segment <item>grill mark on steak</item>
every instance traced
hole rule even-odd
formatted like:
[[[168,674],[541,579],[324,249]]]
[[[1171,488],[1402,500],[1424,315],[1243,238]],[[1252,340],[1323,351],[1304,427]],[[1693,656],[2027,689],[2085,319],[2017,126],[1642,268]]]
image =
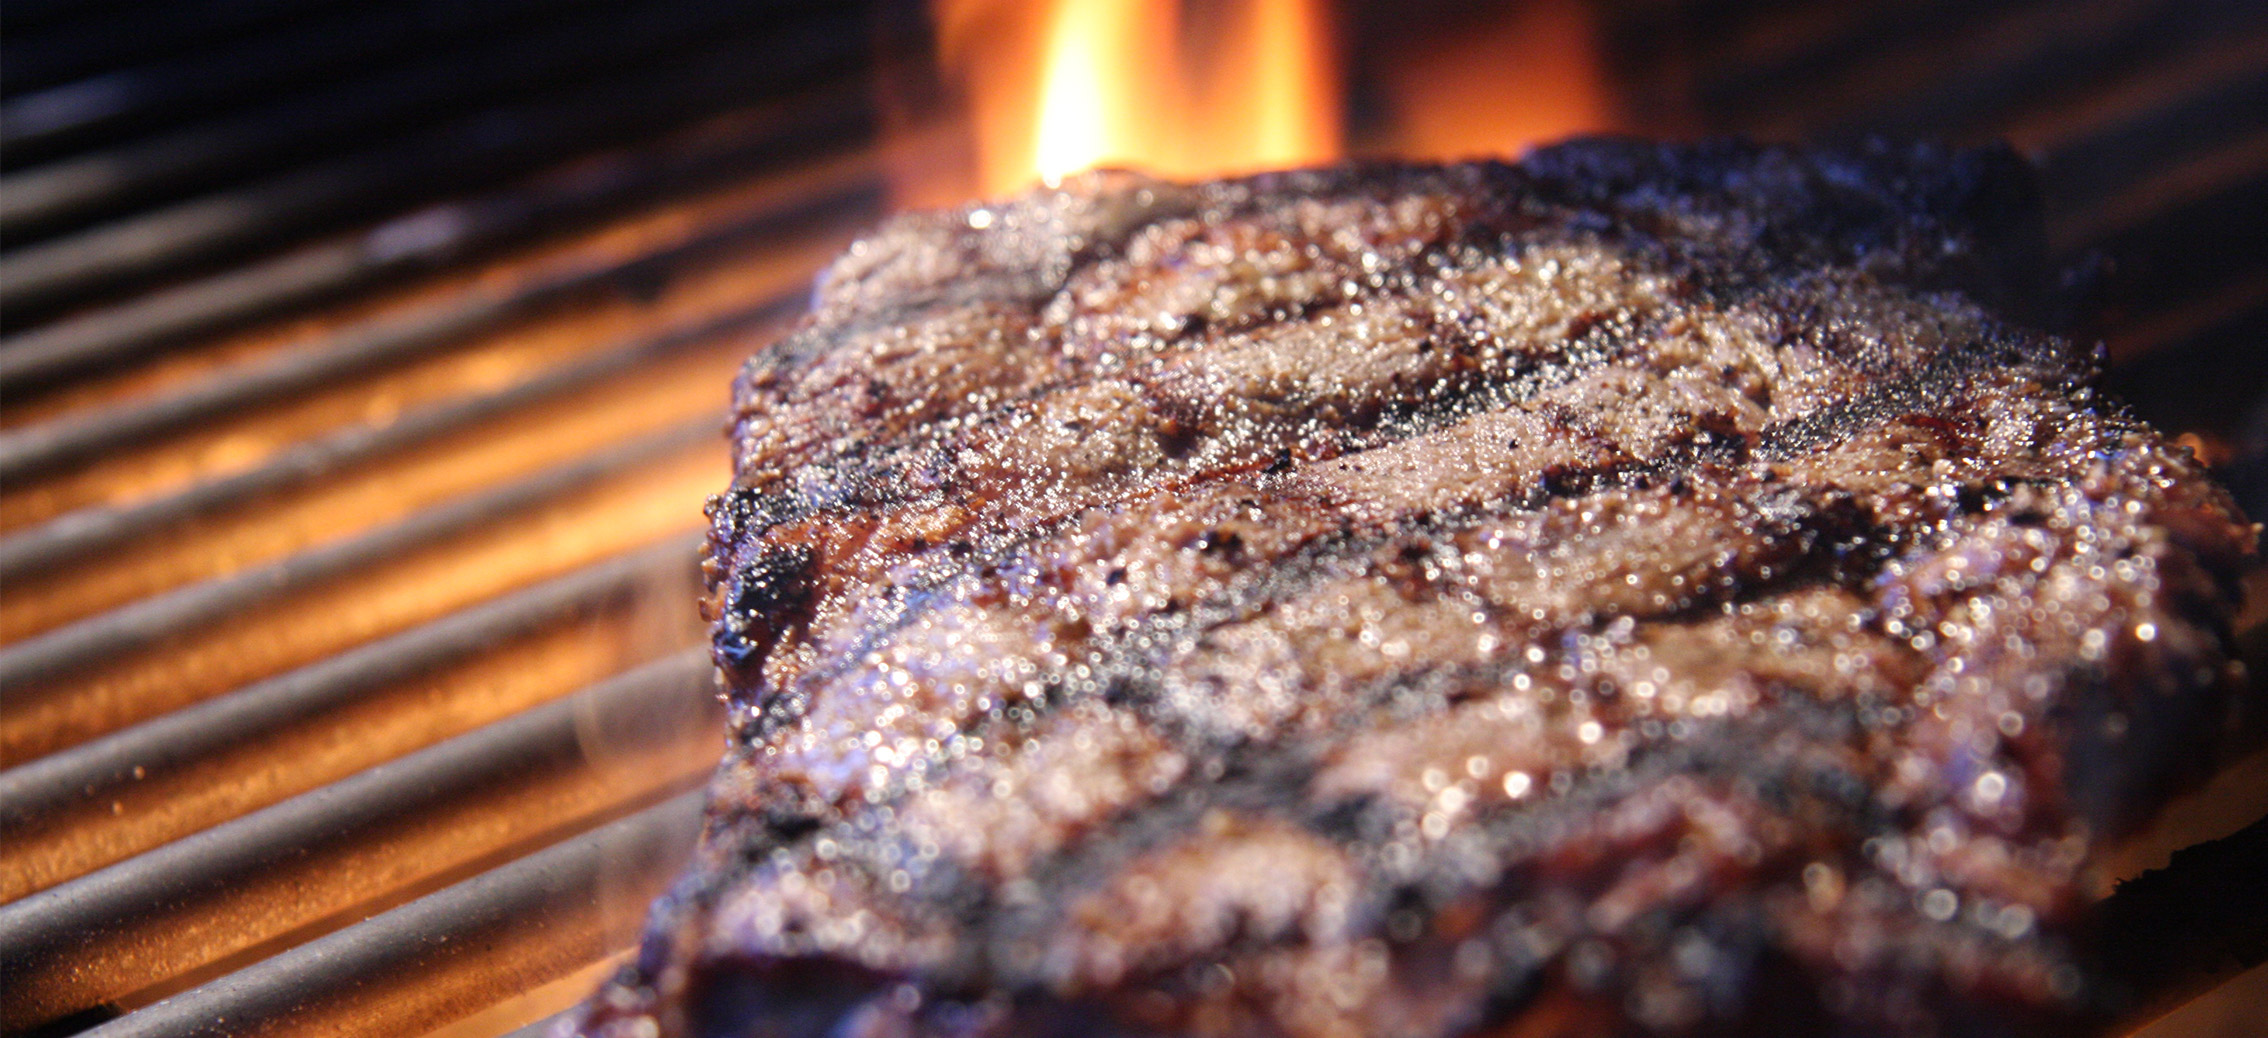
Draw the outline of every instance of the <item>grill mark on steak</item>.
[[[1380,441],[1360,434],[1374,427],[1388,443],[1494,407],[1499,408],[1532,399],[1539,393],[1565,385],[1614,362],[1650,340],[1667,318],[1656,315],[1637,325],[1628,316],[1595,321],[1560,353],[1498,380],[1447,383],[1448,389],[1415,401],[1412,411],[1345,423],[1334,435],[1358,434],[1342,443],[1260,444],[1245,453],[1193,471],[1152,473],[1150,478],[1185,485],[1260,466],[1298,447],[1309,460],[1327,460],[1345,453],[1359,453]],[[779,495],[742,487],[729,495],[725,507],[744,514],[761,513],[760,521],[740,520],[727,532],[742,541],[793,522],[823,523],[831,516],[853,515],[877,509],[934,508],[945,503],[943,492],[908,486],[916,472],[937,466],[911,461],[893,467],[861,449],[806,465],[839,489],[822,507],[801,496],[783,501]],[[1889,404],[1913,405],[1939,378],[1976,363],[1972,357],[1931,363],[1952,366],[1879,389],[1880,400],[1840,406],[1844,426],[1884,412]],[[916,432],[917,441],[900,452],[931,460],[969,447],[949,434],[926,438]],[[1827,434],[1809,425],[1837,419],[1830,415],[1790,418],[1767,434],[1779,441],[1800,434],[1817,439]],[[1034,412],[1047,406],[1044,394],[1059,391],[1061,386],[1043,386],[1028,396],[1009,401],[1005,406]],[[979,427],[1014,422],[1018,416],[996,412],[975,422]],[[1153,400],[1161,395],[1154,387],[1145,393],[1136,384],[1134,397]],[[1087,504],[1104,505],[1108,497],[1090,494]],[[962,526],[981,524],[984,515],[970,515]],[[1590,332],[1602,329],[1611,330],[1603,341]],[[1282,427],[1263,423],[1262,430],[1279,431]],[[961,483],[985,481],[968,476]],[[964,419],[955,433],[972,423]]]
[[[792,524],[824,525],[826,519],[814,509],[799,515],[768,515],[759,520],[751,520],[752,502],[762,498],[746,489],[734,491],[712,506],[712,516],[720,516],[718,543],[764,545],[763,537]],[[1544,364],[1511,383],[1500,384],[1492,399],[1502,406],[1531,400],[1535,394],[1566,385],[1608,363],[1620,350],[1591,349],[1578,345],[1568,351],[1584,362]],[[1519,500],[1531,505],[1550,495],[1578,493],[1623,468],[1643,467],[1644,462],[1619,462],[1608,466],[1546,472],[1545,486]],[[732,666],[761,653],[765,646],[748,638],[749,625],[728,619],[719,627],[720,653]],[[1257,467],[1257,459],[1224,463],[1200,472],[1171,475],[1159,480],[1167,492],[1185,490],[1201,483]],[[1454,418],[1471,418],[1474,394],[1450,394],[1445,416],[1428,422],[1423,411],[1400,429],[1411,435]],[[910,611],[893,618],[882,618],[865,625],[871,634],[866,643],[841,656],[846,661],[862,659],[873,649],[875,637],[893,633],[918,616]],[[952,528],[927,533],[923,541],[943,541],[942,551],[952,551],[960,531],[977,522],[972,518]],[[1000,566],[1029,541],[1019,538],[1006,547],[982,553],[982,566]],[[763,576],[788,563],[767,557],[741,562],[741,571]],[[1329,461],[1343,455],[1337,450],[1311,450],[1312,461]],[[799,546],[793,565],[811,565],[815,561],[807,550]],[[970,552],[962,551],[944,566],[967,565]],[[888,485],[887,479],[862,476],[860,486]],[[1115,495],[1121,505],[1129,493],[1153,493],[1158,486]],[[1033,520],[1053,525],[1069,520],[1062,515]],[[940,503],[933,495],[909,503],[934,506]],[[829,509],[837,515],[855,515],[857,508]],[[1091,512],[1114,503],[1106,499],[1085,509]],[[902,494],[888,504],[909,504]],[[877,499],[866,502],[874,507],[885,503]]]
[[[1549,496],[1583,494],[1596,485],[1635,479],[1656,482],[1675,479],[1704,460],[1697,450],[1672,450],[1672,457],[1619,461],[1591,468],[1556,472],[1525,496],[1493,492],[1492,499],[1513,509],[1533,509]],[[837,655],[841,662],[834,669],[820,672],[809,679],[822,684],[862,665],[879,641],[920,617],[918,612],[907,608],[897,615],[873,619],[859,626],[868,639]],[[1953,384],[1946,374],[1957,369],[1935,364],[1931,370],[1895,383],[1897,395],[1911,399],[1925,387],[1940,394],[1950,393]],[[1391,529],[1414,518],[1431,516],[1431,526],[1446,530],[1454,527],[1455,513],[1430,514],[1437,510],[1418,510],[1399,513],[1376,522],[1378,527]],[[1020,539],[1011,547],[987,554],[984,568],[1003,567],[1040,538]],[[1783,423],[1763,430],[1757,439],[1769,450],[1779,446],[1781,430],[1791,423]],[[1253,563],[1289,562],[1296,566],[1309,561],[1303,549],[1285,558],[1250,558]],[[1384,541],[1375,539],[1350,546],[1353,551],[1371,551]],[[1773,589],[1771,582],[1756,583],[1753,573],[1749,579],[1759,593]],[[1185,490],[1192,481],[1175,480],[1169,491]],[[1849,538],[1857,534],[1845,519],[1841,536]],[[1810,532],[1811,536],[1836,534],[1831,528]],[[1465,519],[1477,519],[1488,512],[1471,512]],[[1773,492],[1782,499],[1792,499],[1786,491]],[[940,571],[950,576],[961,571],[948,568]],[[1106,649],[1098,654],[1109,659],[1114,653]],[[1154,661],[1144,660],[1137,667],[1154,665]],[[888,601],[899,604],[905,600],[894,597]],[[910,585],[919,589],[925,585],[917,581]],[[1262,570],[1274,577],[1275,570]]]
[[[2183,782],[2237,696],[2224,619],[2252,536],[2193,463],[2090,395],[2085,356],[2005,320],[2039,303],[2023,172],[2006,154],[1587,143],[1543,152],[1520,166],[1360,167],[1183,186],[1112,174],[992,206],[982,233],[960,212],[905,217],[854,249],[822,283],[808,327],[748,365],[735,389],[736,485],[713,504],[709,577],[735,731],[695,869],[659,910],[640,960],[576,1019],[584,1033],[954,1035],[2082,1033],[2113,1007],[2091,981],[2084,877],[2091,841],[2134,820]]]
[[[1402,526],[1417,512],[1380,523],[1387,532],[1364,535],[1344,529],[1320,529],[1312,537],[1295,540],[1284,554],[1247,556],[1234,581],[1203,597],[1139,614],[1122,627],[1096,632],[1080,654],[1093,673],[1079,683],[1117,702],[1137,702],[1156,693],[1153,687],[1161,678],[1181,671],[1168,657],[1209,634],[1315,590],[1317,583],[1334,578],[1359,580],[1377,571],[1371,557],[1397,552],[1431,538],[1451,536],[1485,519],[1513,516],[1526,508],[1471,511],[1457,520],[1435,514],[1416,537]],[[1761,567],[1744,567],[1710,584],[1696,583],[1695,595],[1666,604],[1668,615],[1697,607],[1715,593],[1743,589],[1750,594],[1767,594],[1786,581],[1806,576],[1803,560],[1821,546],[1855,536],[1859,518],[1832,498],[1809,502],[1803,489],[1785,488],[1746,521],[1723,520],[1729,528],[1748,529],[1765,551]],[[839,665],[802,679],[805,687],[823,688],[861,666],[870,666],[879,639],[871,637],[839,655]],[[766,700],[763,732],[797,721],[809,698],[792,695]],[[920,616],[909,608],[899,615],[854,625],[863,634],[881,629],[898,633]],[[1060,685],[1050,684],[1022,698],[1041,711],[1060,696]],[[982,736],[997,714],[962,722],[964,730]],[[1048,610],[1041,606],[1023,623],[1044,626]],[[1502,609],[1477,599],[1472,608],[1498,615]],[[1009,689],[998,688],[1001,707],[1016,698]],[[987,567],[1007,565],[1014,552],[1000,554]],[[1645,608],[1633,606],[1624,615],[1647,616]],[[983,581],[963,580],[964,586],[982,588]],[[932,755],[925,763],[935,766],[942,759]],[[1582,618],[1558,617],[1560,624]]]
[[[736,509],[763,516],[756,525],[744,523],[731,531],[736,538],[763,534],[770,527],[880,509],[933,506],[945,495],[935,484],[952,482],[951,476],[921,474],[951,469],[950,455],[971,449],[970,435],[1021,423],[1054,407],[1061,395],[1089,389],[1088,372],[1073,372],[1031,385],[980,414],[956,416],[919,427],[878,430],[909,439],[879,459],[865,444],[830,455],[789,455],[784,461],[822,476],[836,492],[781,497],[772,491],[743,486],[727,494]],[[1585,318],[1581,332],[1546,356],[1519,358],[1530,362],[1493,377],[1471,370],[1436,379],[1426,395],[1413,399],[1381,394],[1377,413],[1340,413],[1324,441],[1249,445],[1241,452],[1204,467],[1144,475],[1191,483],[1266,464],[1290,450],[1316,461],[1409,435],[1491,406],[1510,404],[1563,384],[1628,353],[1662,322],[1631,314]],[[1122,375],[1129,396],[1166,412],[1181,412],[1180,425],[1207,419],[1188,394],[1171,391],[1177,372],[1167,369]],[[1441,327],[1435,314],[1413,314],[1432,329],[1415,352],[1472,353],[1481,345],[1471,333]],[[1262,411],[1254,432],[1293,433],[1312,418],[1295,411],[1274,422]],[[1237,333],[1254,337],[1299,315],[1275,313]],[[1219,344],[1200,336],[1174,356],[1198,355]],[[1247,395],[1240,399],[1281,408],[1301,402]],[[1422,294],[1435,280],[1423,279],[1398,293],[1404,298]],[[829,339],[855,338],[864,328],[858,324],[830,332]],[[1060,343],[1042,343],[1034,350],[1044,356]],[[1201,432],[1178,434],[1192,440],[1211,439]],[[1378,304],[1379,295],[1349,302]]]
[[[1714,444],[1732,444],[1737,449],[1746,442],[1736,429],[1723,434],[1704,428],[1695,430],[1697,446],[1685,443],[1677,458],[1635,458],[1582,468],[1545,470],[1536,488],[1511,500],[1519,506],[1532,507],[1546,497],[1580,493],[1598,484],[1614,482],[1618,476],[1656,477],[1677,472],[1679,465],[1664,463],[1673,460],[1692,465]],[[1578,347],[1570,351],[1589,360],[1586,364],[1547,365],[1502,389],[1492,399],[1502,407],[1534,400],[1535,394],[1570,385],[1585,374],[1595,372],[1630,347],[1612,352]],[[1168,489],[1177,490],[1251,466],[1229,466],[1188,476],[1169,477],[1164,481]],[[740,629],[729,624],[720,632],[733,641],[724,648],[736,660],[755,651],[739,643]],[[754,529],[744,522],[735,522],[728,530],[729,537],[754,541],[756,534],[769,532],[769,528]],[[873,630],[892,631],[906,620],[870,625]],[[872,646],[867,644],[844,658],[861,659]],[[1319,452],[1318,461],[1329,461],[1339,456],[1333,452]],[[1450,413],[1461,420],[1473,417],[1459,408]],[[758,573],[769,571],[769,564],[748,567]],[[1410,425],[1414,435],[1423,431],[1424,423]],[[1767,440],[1777,433],[1777,426],[1762,433]],[[1008,553],[994,553],[994,564],[1004,560]],[[745,491],[735,500],[746,500]]]

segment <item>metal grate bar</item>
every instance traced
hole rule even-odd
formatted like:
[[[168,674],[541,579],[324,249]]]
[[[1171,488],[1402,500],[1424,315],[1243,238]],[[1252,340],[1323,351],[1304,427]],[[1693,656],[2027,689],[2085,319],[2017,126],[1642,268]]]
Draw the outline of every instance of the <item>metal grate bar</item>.
[[[681,787],[705,774],[718,719],[707,655],[695,649],[248,815],[0,908],[0,983],[31,994],[3,1024],[21,1026],[96,1006],[351,906],[405,879],[394,870],[356,870],[351,859],[367,845],[386,843],[408,818],[457,815],[488,800],[513,810],[516,833],[542,821],[528,818],[527,791],[554,785],[584,766],[589,730],[606,732],[610,755],[648,765],[635,773],[621,765],[581,776],[586,784],[613,779],[601,805],[646,796],[661,787]],[[256,875],[262,888],[288,888],[289,902],[260,911],[246,911],[241,885]],[[429,873],[442,863],[432,847],[412,856]],[[456,861],[482,849],[455,847]],[[490,846],[511,837],[509,831],[481,842]]]
[[[337,710],[371,694],[632,595],[647,586],[692,587],[699,535],[686,535],[581,569],[292,671],[45,756],[0,773],[0,830],[8,835],[0,859],[10,862],[12,896],[68,878],[29,860],[50,838],[70,839],[69,820],[141,786],[164,786],[172,776],[285,728]]]
[[[192,485],[177,494],[130,506],[82,509],[0,540],[0,583],[69,563],[159,529],[301,483],[384,454],[400,450],[538,402],[589,387],[695,345],[791,316],[802,302],[800,296],[780,296],[654,335],[640,337],[587,359],[552,368],[502,391],[428,407],[377,428],[353,428],[291,447],[255,469]]]
[[[567,1011],[534,1021],[507,1034],[502,1038],[549,1038],[554,1029],[559,1026],[569,1016]]]
[[[434,508],[368,534],[262,566],[145,599],[0,649],[0,687],[23,689],[180,634],[245,608],[386,560],[459,531],[492,522],[605,477],[714,440],[723,423],[723,415],[712,415],[587,456],[576,462]]]
[[[176,1038],[237,1035],[286,1025],[344,1035],[417,1033],[507,991],[537,983],[601,956],[633,932],[646,903],[682,865],[700,824],[701,794],[695,791],[269,959],[86,1032],[89,1038]]]
[[[14,324],[175,272],[191,264],[240,256],[256,247],[372,215],[385,207],[410,205],[534,168],[565,151],[647,132],[659,121],[709,115],[849,60],[854,55],[839,43],[848,24],[838,19],[795,26],[766,39],[766,54],[752,54],[739,40],[727,40],[629,81],[605,81],[523,108],[480,112],[398,144],[335,160],[0,255],[0,279]]]
[[[417,45],[456,44],[474,31],[489,35],[533,13],[565,14],[602,0],[421,0],[412,11],[382,8],[344,9],[305,27],[291,26],[182,56],[99,74],[0,101],[0,147],[11,154],[7,169],[18,169],[149,129],[160,120],[227,111],[318,76],[333,80],[366,70],[373,62],[395,58]]]
[[[637,9],[632,20],[606,9],[529,35],[479,42],[420,63],[281,99],[278,103],[0,177],[0,230],[17,248],[61,225],[74,225],[221,185],[233,175],[258,172],[317,151],[328,142],[378,137],[438,116],[455,115],[513,95],[557,86],[570,78],[585,83],[639,72],[663,64],[688,44],[743,29],[764,7],[681,2]],[[408,25],[401,12],[380,12],[388,25]]]
[[[2182,153],[2202,152],[2260,132],[2268,123],[2268,65],[2229,79],[2205,83],[2193,94],[2172,98],[2131,118],[2099,126],[2082,137],[2061,143],[2041,159],[2061,206],[2072,212],[2099,205],[2119,191],[2144,182],[2167,167],[2167,144],[2177,142]],[[2231,112],[2253,113],[2253,120],[2230,120]],[[2261,34],[2262,53],[2268,54],[2268,31]]]
[[[6,60],[0,60],[0,84],[10,93],[38,88],[109,68],[192,50],[307,13],[310,5],[292,0],[192,0],[170,3],[159,0],[13,0],[5,6]]]
[[[716,762],[722,725],[701,643],[698,501],[718,481],[722,391],[745,334],[778,327],[798,309],[809,270],[884,206],[884,162],[869,66],[875,47],[923,31],[917,19],[815,0],[406,1],[309,7],[266,0],[86,0],[67,18],[26,0],[0,15],[9,59],[37,39],[45,69],[8,61],[0,107],[0,379],[15,396],[0,438],[0,581],[30,592],[0,615],[16,641],[1,647],[0,884],[0,1031],[169,1033],[416,1033],[456,1019],[500,1031],[579,994],[590,972],[624,950],[698,828],[697,784]],[[190,43],[136,42],[118,30],[205,18]]]
[[[826,194],[781,205],[776,199],[706,226],[681,242],[626,260],[580,265],[507,290],[479,290],[444,304],[351,331],[321,350],[287,355],[148,402],[100,409],[0,435],[0,483],[55,468],[170,430],[225,414],[250,404],[323,385],[427,353],[477,333],[605,290],[666,278],[682,267],[717,260],[731,249],[803,227],[820,218],[870,212],[880,202],[880,188],[872,180],[832,186]]]
[[[546,178],[531,185],[438,205],[336,241],[307,248],[0,339],[0,381],[19,386],[145,355],[189,336],[232,327],[297,305],[335,297],[353,289],[375,285],[389,276],[479,254],[502,244],[580,224],[623,204],[714,184],[753,168],[816,152],[859,137],[870,121],[861,90],[838,86],[722,118],[681,140],[667,140],[607,156],[602,163],[580,160],[574,176]]]
[[[1855,81],[1849,98],[1800,118],[1830,127],[1832,132],[1973,137],[1995,137],[2008,112],[2075,87],[2068,70],[2078,66],[2094,70],[2086,89],[2125,70],[2184,58],[2204,43],[2268,26],[2268,10],[2254,4],[2199,0],[2173,5],[2133,0],[2097,0],[2088,4],[2037,4],[1964,33],[1947,33],[1943,57],[1961,63],[1948,74],[1916,73],[1912,53],[1901,53],[1897,62],[1878,62]]]

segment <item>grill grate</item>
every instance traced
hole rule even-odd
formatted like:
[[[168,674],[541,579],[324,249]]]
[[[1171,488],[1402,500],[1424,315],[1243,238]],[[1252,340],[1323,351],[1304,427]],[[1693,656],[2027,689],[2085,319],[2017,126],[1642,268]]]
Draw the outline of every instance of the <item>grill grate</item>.
[[[500,1034],[562,1008],[627,949],[650,901],[683,863],[721,723],[693,609],[700,501],[726,478],[717,433],[733,368],[796,314],[810,274],[883,209],[886,167],[873,91],[879,54],[897,77],[922,81],[919,4],[695,0],[380,0],[315,6],[266,0],[16,0],[0,7],[0,999],[0,1032]],[[2118,382],[2160,424],[2195,434],[2266,513],[2268,229],[2243,201],[2268,186],[2260,145],[2268,17],[2236,0],[1801,4],[1779,0],[1606,0],[1604,11],[1634,119],[1649,131],[1824,136],[1870,131],[2015,138],[2044,159],[2062,259],[2092,274]],[[2261,860],[2258,823],[2123,899],[2125,934],[2198,935],[2182,880]],[[2268,757],[2252,757],[2131,851],[2133,866],[2259,817]],[[1348,14],[1387,33],[1456,25],[1453,3]],[[2255,963],[2263,951],[2192,941],[2169,990],[2220,976],[2205,952]]]
[[[0,120],[0,587],[0,1031],[420,1033],[461,1018],[493,1035],[560,1007],[624,946],[687,849],[721,723],[694,609],[700,501],[725,478],[719,442],[727,380],[753,338],[775,334],[796,314],[811,272],[879,213],[884,191],[869,79],[874,55],[916,24],[843,5],[649,0],[301,5],[209,0],[197,5],[9,5]]]

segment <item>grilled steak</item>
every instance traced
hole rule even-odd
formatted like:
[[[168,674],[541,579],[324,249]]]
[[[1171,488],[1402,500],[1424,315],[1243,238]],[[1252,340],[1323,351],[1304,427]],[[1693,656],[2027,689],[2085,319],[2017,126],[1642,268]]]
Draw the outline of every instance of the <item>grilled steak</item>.
[[[808,322],[750,362],[737,387],[735,485],[712,504],[713,641],[735,720],[695,870],[658,908],[644,951],[574,1019],[590,1035],[2032,1035],[2086,1032],[2116,1005],[2089,952],[2090,853],[2205,767],[2242,694],[2226,623],[2254,534],[2191,458],[2092,393],[2092,354],[2028,327],[2043,300],[2029,172],[2008,152],[1876,147],[1845,153],[1600,141],[1554,147],[1515,165],[1364,166],[1186,185],[1109,172],[987,206],[899,218],[851,250],[822,280]]]

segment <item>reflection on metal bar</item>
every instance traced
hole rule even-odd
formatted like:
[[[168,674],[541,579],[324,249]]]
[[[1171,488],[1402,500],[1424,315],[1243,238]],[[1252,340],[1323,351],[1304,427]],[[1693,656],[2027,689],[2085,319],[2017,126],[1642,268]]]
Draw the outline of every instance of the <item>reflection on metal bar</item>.
[[[697,648],[111,866],[0,907],[0,987],[21,993],[0,1013],[0,1025],[25,1026],[100,1004],[354,903],[340,899],[384,892],[354,888],[337,861],[404,819],[542,784],[543,777],[608,763],[586,760],[586,728],[604,732],[611,752],[624,756],[672,753],[687,765],[639,777],[680,783],[706,772],[710,756],[692,747],[716,738],[717,722],[707,655]],[[225,925],[221,947],[209,947],[212,935],[188,932],[168,922],[207,903],[224,902],[252,875],[276,882],[278,873],[310,874],[295,884],[292,904]],[[618,799],[652,791],[631,785],[613,792]]]
[[[278,238],[372,214],[387,205],[409,204],[448,191],[466,190],[533,167],[563,151],[649,131],[659,120],[687,121],[778,90],[854,57],[859,49],[843,45],[851,22],[837,16],[794,25],[765,38],[758,54],[738,39],[710,45],[630,82],[604,80],[501,117],[497,112],[480,113],[370,153],[342,158],[0,255],[0,282],[18,322],[152,276]]]
[[[42,394],[0,438],[0,475],[21,513],[0,541],[0,581],[61,589],[0,660],[0,761],[52,750],[0,773],[0,1029],[76,1027],[168,995],[97,1033],[414,1033],[487,1008],[497,1030],[558,1006],[623,949],[694,841],[699,795],[677,796],[715,764],[718,708],[699,649],[621,675],[623,666],[696,643],[697,503],[722,417],[712,413],[735,333],[786,319],[803,299],[782,285],[883,205],[877,109],[861,59],[907,29],[822,0],[563,0],[572,13],[513,0],[443,12],[441,27],[395,25],[364,0],[315,10],[273,0],[199,0],[222,25],[188,46],[117,31],[181,17],[152,0],[75,0],[83,17],[36,27],[45,0],[22,0],[0,24],[88,42],[115,74],[28,98],[23,66],[9,69],[0,219],[8,241],[0,384]],[[354,510],[370,480],[400,477],[382,517]],[[501,27],[471,65],[467,24]],[[242,451],[203,452],[222,430],[243,430]],[[318,309],[352,299],[374,318]],[[601,8],[628,28],[593,32]],[[177,84],[163,96],[102,91]],[[289,40],[309,49],[265,64]]]
[[[820,197],[801,200],[791,209],[766,208],[706,227],[690,238],[628,260],[580,265],[505,291],[481,292],[352,331],[322,349],[283,356],[147,402],[104,408],[0,435],[0,483],[50,469],[265,400],[326,385],[419,356],[476,333],[621,284],[665,278],[682,267],[714,260],[738,247],[805,226],[819,218],[871,211],[880,201],[880,185],[865,181],[839,186]]]
[[[702,534],[678,537],[568,574],[219,697],[156,718],[0,773],[0,825],[19,830],[45,815],[104,798],[116,788],[196,762],[226,747],[332,708],[378,688],[485,649],[636,588],[658,574],[691,573]]]
[[[1,7],[9,31],[6,70],[0,78],[9,92],[32,89],[122,64],[180,53],[304,12],[310,6],[299,0],[210,0],[200,3],[120,3],[116,0],[12,0]]]
[[[576,462],[430,509],[367,534],[224,577],[144,599],[0,649],[0,686],[19,690],[120,655],[348,571],[378,563],[457,532],[486,524],[602,479],[715,438],[724,419],[715,414],[582,457]]]
[[[508,990],[523,988],[599,957],[633,933],[645,905],[685,862],[699,828],[702,794],[695,791],[304,945],[86,1032],[87,1038],[172,1038],[231,1035],[288,1025],[343,1035],[416,1033],[445,1022]],[[453,984],[435,981],[443,973],[453,974]]]
[[[688,141],[666,141],[609,156],[595,167],[585,159],[577,175],[446,203],[402,216],[339,240],[308,247],[0,338],[0,382],[19,386],[142,356],[191,336],[210,333],[382,282],[389,277],[483,252],[507,243],[579,225],[615,207],[671,192],[694,190],[855,140],[871,119],[860,92],[839,85],[778,105],[764,106],[717,120],[723,132],[693,133]],[[845,179],[871,181],[871,173]]]
[[[654,335],[638,337],[614,349],[540,373],[502,391],[427,407],[380,427],[350,429],[288,448],[257,468],[195,484],[175,494],[135,505],[78,509],[39,526],[0,539],[0,582],[47,570],[228,505],[239,504],[356,463],[415,445],[510,411],[594,385],[685,348],[786,317],[802,302],[800,294],[773,298]]]
[[[154,194],[175,196],[214,182],[214,171],[250,168],[270,155],[285,159],[364,128],[381,129],[491,101],[497,89],[556,75],[592,51],[591,30],[610,23],[589,18],[560,27],[550,19],[572,16],[595,0],[483,0],[460,4],[425,3],[415,12],[379,6],[319,15],[315,21],[161,64],[121,70],[0,102],[0,146],[19,155],[12,166],[40,163],[0,178],[0,188],[15,196],[0,203],[0,226],[18,237],[55,222],[82,220],[89,210],[109,211]],[[268,102],[229,112],[224,102],[334,66],[390,55],[398,62],[357,75],[326,77],[301,90],[267,90]],[[175,117],[126,143],[47,162],[47,158],[118,123],[149,126],[170,113]],[[538,25],[501,26],[531,13],[550,15]],[[497,56],[497,67],[484,67],[468,52]],[[318,121],[323,111],[337,113],[333,125]],[[416,64],[399,63],[406,49]],[[451,75],[463,88],[448,90]]]

